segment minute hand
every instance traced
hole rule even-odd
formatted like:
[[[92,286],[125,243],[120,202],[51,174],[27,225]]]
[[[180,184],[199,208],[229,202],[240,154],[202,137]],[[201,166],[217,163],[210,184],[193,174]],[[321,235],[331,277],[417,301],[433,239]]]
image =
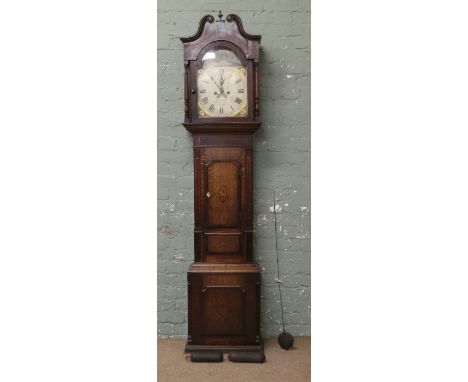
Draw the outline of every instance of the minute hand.
[[[222,87],[224,82],[223,75],[223,71],[225,70],[221,69],[220,70],[220,84]]]

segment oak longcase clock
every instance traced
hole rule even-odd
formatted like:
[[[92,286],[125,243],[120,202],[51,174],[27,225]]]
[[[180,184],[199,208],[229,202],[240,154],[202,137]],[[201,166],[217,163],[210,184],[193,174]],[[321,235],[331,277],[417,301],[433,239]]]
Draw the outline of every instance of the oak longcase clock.
[[[253,228],[252,208],[253,160],[252,153],[253,135],[260,126],[259,115],[259,93],[258,70],[260,36],[247,34],[244,30],[241,19],[232,13],[223,21],[221,11],[217,20],[209,14],[201,19],[197,33],[191,37],[181,38],[184,46],[185,81],[185,120],[183,124],[193,137],[195,218],[194,231],[194,262],[188,270],[188,337],[185,351],[204,350],[219,350],[264,351],[260,332],[260,269],[253,259],[252,250]]]

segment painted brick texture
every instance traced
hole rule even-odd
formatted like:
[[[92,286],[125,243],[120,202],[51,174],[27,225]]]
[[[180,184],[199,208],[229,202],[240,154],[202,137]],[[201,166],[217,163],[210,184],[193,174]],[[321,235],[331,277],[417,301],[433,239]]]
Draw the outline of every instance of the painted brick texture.
[[[183,126],[183,61],[181,36],[189,36],[196,32],[200,18],[207,13],[216,15],[221,8],[224,15],[235,13],[240,16],[248,33],[262,35],[262,45],[260,70],[262,127],[255,135],[254,164],[254,222],[255,226],[254,255],[262,270],[261,327],[263,336],[277,336],[281,330],[281,314],[277,284],[274,219],[270,209],[273,205],[273,189],[276,193],[280,211],[278,215],[278,246],[286,330],[295,335],[310,335],[310,2],[306,0],[281,1],[277,0],[241,1],[159,0],[158,5],[158,249],[158,335],[162,337],[173,336],[184,337],[187,333],[187,295],[186,272],[193,259],[193,163],[191,135]]]

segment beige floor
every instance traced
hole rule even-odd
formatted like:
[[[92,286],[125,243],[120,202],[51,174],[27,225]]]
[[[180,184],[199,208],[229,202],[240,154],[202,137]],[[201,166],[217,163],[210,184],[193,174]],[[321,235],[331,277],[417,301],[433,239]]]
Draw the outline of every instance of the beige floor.
[[[275,382],[279,381],[292,382],[307,382],[311,380],[310,363],[310,337],[295,337],[294,346],[288,351],[281,349],[277,343],[276,338],[269,338],[265,340],[265,352],[266,360],[264,364],[231,363],[225,354],[223,363],[193,363],[184,357],[184,351],[185,339],[158,339],[158,382],[177,382],[181,381],[188,382],[209,382],[213,381],[220,382]]]

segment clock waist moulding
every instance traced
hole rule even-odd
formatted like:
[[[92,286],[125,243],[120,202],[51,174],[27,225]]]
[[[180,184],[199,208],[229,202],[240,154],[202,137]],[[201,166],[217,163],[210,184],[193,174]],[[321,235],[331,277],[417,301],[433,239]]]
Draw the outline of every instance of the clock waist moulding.
[[[260,334],[260,269],[253,259],[252,242],[253,238],[252,195],[252,153],[253,135],[260,126],[258,69],[260,36],[246,33],[238,16],[230,13],[224,21],[220,12],[218,21],[211,15],[203,16],[195,35],[181,39],[184,47],[185,82],[185,128],[192,133],[194,162],[194,262],[187,272],[188,290],[188,336],[185,351],[206,350],[230,351],[234,350],[263,352],[263,343]]]

